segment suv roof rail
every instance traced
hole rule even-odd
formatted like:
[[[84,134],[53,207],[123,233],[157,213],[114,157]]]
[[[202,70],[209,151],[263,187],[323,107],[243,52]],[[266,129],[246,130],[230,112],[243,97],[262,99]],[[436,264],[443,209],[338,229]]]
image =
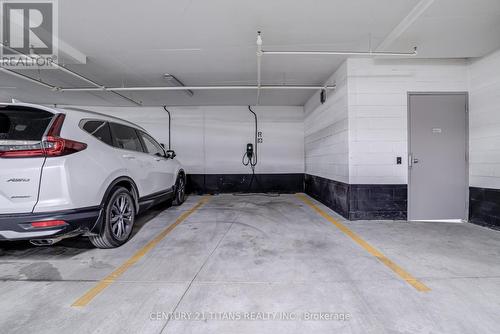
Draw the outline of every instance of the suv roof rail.
[[[119,121],[142,130],[146,131],[143,127],[139,125],[121,118],[110,115],[97,112],[81,108],[64,106],[66,107],[62,107],[58,108],[61,110],[70,111],[75,111],[87,113],[93,115],[99,116],[111,119],[112,120]]]

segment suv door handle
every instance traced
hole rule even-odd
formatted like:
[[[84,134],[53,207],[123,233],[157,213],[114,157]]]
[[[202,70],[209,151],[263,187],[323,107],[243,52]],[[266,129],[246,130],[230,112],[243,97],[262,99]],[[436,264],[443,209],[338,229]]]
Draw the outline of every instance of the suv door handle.
[[[121,156],[124,157],[122,158],[133,160],[131,159],[135,159],[135,156],[126,154]]]

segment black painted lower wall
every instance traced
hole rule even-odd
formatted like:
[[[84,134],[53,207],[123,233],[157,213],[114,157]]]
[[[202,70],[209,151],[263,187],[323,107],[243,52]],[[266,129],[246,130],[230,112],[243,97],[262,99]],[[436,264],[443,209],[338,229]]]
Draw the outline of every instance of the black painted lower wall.
[[[252,183],[252,174],[188,174],[187,181],[187,189],[188,193],[205,194],[251,192],[262,192],[295,193],[304,192],[327,206],[349,220],[372,220],[376,219],[403,220],[407,218],[407,185],[352,185],[307,174],[293,173],[295,174],[256,174]]]
[[[191,193],[202,194],[232,193],[245,192],[267,192],[290,193],[304,192],[304,174],[300,173],[295,173],[291,174],[256,174],[251,183],[252,174],[188,174],[187,179],[187,191]]]
[[[496,189],[481,188],[475,187],[469,187],[469,221],[476,224],[496,229],[500,229],[500,190]]]
[[[327,206],[349,220],[407,220],[407,185],[352,184],[348,184],[308,174],[294,173],[292,174],[256,174],[250,188],[251,174],[189,174],[187,185],[189,193],[206,194],[244,192],[264,192],[295,193],[304,192]],[[500,190],[483,188],[470,187],[469,222],[493,228],[500,229]]]
[[[407,220],[407,185],[396,184],[392,185],[371,184],[350,184],[349,214],[349,220]]]
[[[316,199],[349,220],[407,220],[407,196],[408,188],[406,184],[394,185],[364,184],[348,184],[316,176],[306,174],[304,178],[305,193]],[[500,230],[500,189],[470,187],[469,214],[469,221],[472,223]]]
[[[318,200],[347,219],[352,220],[374,220],[378,219],[389,220],[407,220],[407,185],[391,185],[349,184],[320,177],[307,174],[305,176],[305,193]]]
[[[344,217],[349,219],[349,184],[344,183],[312,175],[305,174],[305,187],[304,192],[319,201]]]

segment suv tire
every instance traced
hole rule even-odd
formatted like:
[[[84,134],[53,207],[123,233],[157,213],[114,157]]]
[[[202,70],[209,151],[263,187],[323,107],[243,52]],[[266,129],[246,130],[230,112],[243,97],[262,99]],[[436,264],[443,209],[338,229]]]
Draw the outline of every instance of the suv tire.
[[[181,174],[179,174],[176,181],[175,188],[175,195],[173,201],[173,205],[178,206],[185,202],[186,196],[185,189],[186,191],[186,184],[185,177]]]
[[[121,246],[130,238],[135,219],[135,202],[133,196],[126,188],[121,187],[117,187],[112,190],[111,194],[105,204],[104,210],[103,225],[100,234],[88,237],[93,245],[98,248],[115,248]]]

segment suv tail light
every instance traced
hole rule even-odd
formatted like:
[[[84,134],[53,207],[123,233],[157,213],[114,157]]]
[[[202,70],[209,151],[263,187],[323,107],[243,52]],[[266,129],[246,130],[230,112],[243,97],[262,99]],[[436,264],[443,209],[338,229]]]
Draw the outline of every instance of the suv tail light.
[[[88,146],[84,143],[83,143],[67,139],[56,137],[49,136],[42,142],[43,146],[44,152],[47,157],[62,156],[67,155],[78,152],[83,150]]]
[[[41,147],[41,143],[36,143],[38,144],[18,146],[17,145],[18,149],[16,150],[12,150],[0,151],[0,158],[12,158],[35,157],[40,157],[44,156],[44,151]],[[22,147],[22,149],[18,148]]]
[[[86,149],[87,144],[72,140],[66,139],[60,137],[60,132],[65,118],[65,114],[58,114],[54,120],[46,135],[43,139],[41,143],[20,146],[21,149],[13,150],[0,151],[0,157],[5,158],[41,157],[50,157],[63,156],[78,152]]]

